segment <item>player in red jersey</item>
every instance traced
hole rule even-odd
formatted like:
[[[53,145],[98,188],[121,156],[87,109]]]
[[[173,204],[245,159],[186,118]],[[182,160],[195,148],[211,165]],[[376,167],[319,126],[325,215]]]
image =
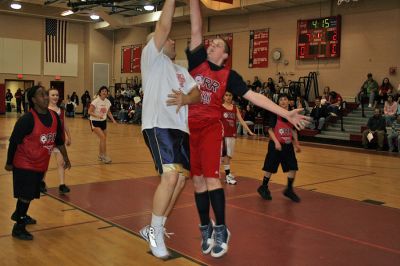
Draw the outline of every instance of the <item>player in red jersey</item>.
[[[224,97],[224,102],[222,106],[222,114],[223,134],[224,132],[223,140],[222,163],[223,163],[226,176],[225,175],[225,180],[227,184],[235,185],[237,182],[235,178],[230,171],[230,160],[232,159],[234,152],[236,138],[237,128],[236,124],[238,120],[249,135],[255,135],[248,126],[242,118],[239,110],[232,102],[233,95],[230,91],[226,91]]]
[[[268,183],[273,173],[276,173],[279,166],[281,164],[284,173],[288,173],[288,182],[287,187],[282,194],[295,202],[300,202],[300,198],[295,193],[293,189],[293,185],[298,167],[295,151],[300,152],[301,150],[299,145],[297,132],[287,120],[279,116],[271,114],[269,121],[269,128],[268,132],[270,137],[268,148],[268,152],[265,159],[263,170],[265,171],[262,185],[258,188],[258,192],[263,199],[268,200],[272,200],[271,194],[268,188]],[[288,94],[280,94],[278,97],[278,104],[285,109],[289,108]]]
[[[236,72],[223,66],[230,53],[230,48],[223,39],[218,38],[213,40],[206,51],[202,41],[202,19],[199,0],[190,0],[191,34],[191,41],[187,54],[190,72],[200,87],[201,93],[201,103],[189,106],[190,147],[191,171],[194,184],[196,205],[201,221],[200,229],[202,236],[201,248],[203,253],[207,254],[211,251],[212,257],[221,257],[227,252],[230,233],[225,223],[225,195],[219,178],[220,156],[222,140],[221,108],[223,96],[227,90],[238,96],[242,96],[256,105],[275,113],[287,119],[297,128],[302,129],[308,122],[308,118],[299,114],[300,110],[294,110],[290,112],[280,107],[264,96],[248,89],[241,76]],[[210,204],[214,211],[216,222],[215,227],[210,220],[209,214]]]
[[[56,113],[48,109],[49,100],[47,91],[41,86],[35,86],[28,90],[28,99],[31,110],[20,118],[16,123],[10,139],[7,160],[5,168],[8,171],[13,171],[13,176],[14,196],[17,200],[16,209],[11,218],[15,222],[12,232],[13,237],[23,240],[32,240],[33,236],[26,230],[26,224],[35,224],[36,220],[27,215],[27,212],[31,201],[35,198],[40,198],[40,184],[44,175],[48,168],[51,152],[55,146],[59,149],[64,159],[64,168],[68,169],[71,167],[62,137],[63,131],[60,120]]]

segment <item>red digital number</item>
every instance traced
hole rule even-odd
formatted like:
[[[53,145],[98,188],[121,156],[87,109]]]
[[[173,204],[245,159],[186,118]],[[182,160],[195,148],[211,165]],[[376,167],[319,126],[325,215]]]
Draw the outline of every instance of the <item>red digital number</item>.
[[[305,55],[305,47],[303,46],[301,47],[300,48],[300,55],[303,56]]]
[[[334,36],[333,34],[332,39],[333,41],[337,41],[337,33],[338,32],[334,31]]]
[[[305,34],[307,35],[308,41],[309,43],[311,40],[311,34],[309,33]]]
[[[332,55],[336,55],[337,51],[336,46],[336,44],[332,44],[331,47],[331,53]]]

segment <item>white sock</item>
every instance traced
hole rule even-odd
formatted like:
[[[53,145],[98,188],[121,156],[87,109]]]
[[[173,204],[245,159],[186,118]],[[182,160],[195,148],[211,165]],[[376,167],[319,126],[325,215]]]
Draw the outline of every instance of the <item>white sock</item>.
[[[224,170],[230,170],[230,165],[224,165]]]
[[[163,216],[158,216],[153,213],[152,215],[151,224],[152,227],[161,227],[163,223]]]

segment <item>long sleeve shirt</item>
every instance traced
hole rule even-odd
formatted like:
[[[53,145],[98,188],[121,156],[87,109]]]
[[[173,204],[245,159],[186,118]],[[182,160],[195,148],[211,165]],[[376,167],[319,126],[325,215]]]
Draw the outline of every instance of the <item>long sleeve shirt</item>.
[[[387,101],[386,101],[384,105],[384,113],[385,115],[394,116],[396,114],[398,106],[397,102],[392,102],[391,106]]]

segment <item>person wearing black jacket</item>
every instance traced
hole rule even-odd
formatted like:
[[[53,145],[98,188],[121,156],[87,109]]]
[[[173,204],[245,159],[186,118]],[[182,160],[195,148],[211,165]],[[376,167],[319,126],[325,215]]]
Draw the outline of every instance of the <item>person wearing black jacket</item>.
[[[318,98],[316,98],[315,101],[315,105],[312,109],[310,116],[313,118],[313,122],[311,123],[310,124],[310,128],[313,129],[317,128],[318,131],[321,132],[325,123],[325,122],[327,115],[327,110],[326,105],[322,105],[321,102],[322,101]]]

